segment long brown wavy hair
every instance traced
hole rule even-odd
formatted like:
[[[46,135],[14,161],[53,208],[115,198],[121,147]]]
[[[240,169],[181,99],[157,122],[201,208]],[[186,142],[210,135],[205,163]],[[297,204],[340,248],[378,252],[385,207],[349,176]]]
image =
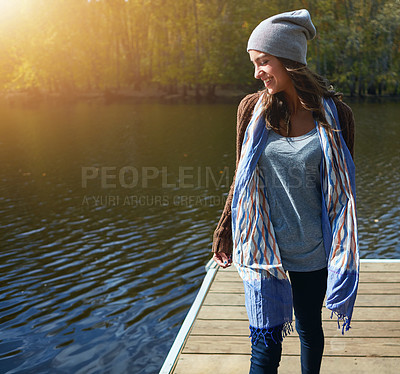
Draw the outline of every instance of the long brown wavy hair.
[[[313,72],[305,65],[288,59],[277,57],[286,69],[293,83],[298,95],[301,104],[304,109],[312,111],[314,119],[318,121],[325,128],[330,131],[332,130],[325,117],[321,99],[330,97],[338,100],[342,100],[342,94],[335,91],[325,78]],[[290,119],[291,115],[287,101],[283,92],[270,95],[265,89],[264,102],[264,113],[266,120],[267,126],[279,133],[285,133],[288,137],[291,127]],[[283,121],[284,127],[282,128],[282,123]]]

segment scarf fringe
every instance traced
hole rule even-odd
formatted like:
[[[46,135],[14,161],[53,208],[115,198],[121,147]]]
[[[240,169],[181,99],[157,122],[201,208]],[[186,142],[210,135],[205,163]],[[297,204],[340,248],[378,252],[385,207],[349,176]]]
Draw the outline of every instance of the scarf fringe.
[[[333,311],[331,313],[331,317],[329,318],[333,319],[334,314],[337,317],[338,329],[342,329],[342,335],[344,335],[344,332],[349,330],[351,328],[350,323],[351,319],[347,316],[345,314],[341,314]],[[341,325],[342,322],[342,327]]]
[[[250,330],[250,334],[251,340],[252,345],[256,345],[262,336],[265,346],[268,347],[267,339],[265,338],[269,336],[275,344],[282,343],[283,339],[287,336],[293,331],[292,322],[286,322],[282,325],[267,329],[265,328],[260,328],[249,326]]]

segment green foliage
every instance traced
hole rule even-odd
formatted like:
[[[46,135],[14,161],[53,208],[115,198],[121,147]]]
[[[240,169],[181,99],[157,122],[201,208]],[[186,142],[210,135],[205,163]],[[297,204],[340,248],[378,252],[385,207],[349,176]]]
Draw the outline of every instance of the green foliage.
[[[400,0],[250,0],[20,0],[13,0],[14,7],[7,7],[7,17],[0,19],[0,88],[4,90],[38,89],[59,92],[82,90],[98,90],[122,88],[140,89],[152,85],[175,92],[182,87],[202,89],[218,86],[233,88],[240,87],[246,89],[254,85],[253,71],[246,52],[246,42],[253,28],[262,20],[276,13],[301,8],[308,8],[317,29],[317,38],[309,43],[308,60],[309,66],[332,81],[339,90],[352,95],[375,94],[399,94],[400,58]]]

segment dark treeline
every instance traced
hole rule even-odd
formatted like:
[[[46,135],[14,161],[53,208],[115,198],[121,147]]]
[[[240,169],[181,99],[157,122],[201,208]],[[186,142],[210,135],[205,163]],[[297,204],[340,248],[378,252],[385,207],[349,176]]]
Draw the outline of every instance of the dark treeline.
[[[117,90],[143,90],[151,87],[164,92],[185,94],[190,91],[200,95],[213,96],[217,87],[248,90],[254,83],[251,64],[246,51],[247,40],[253,28],[262,20],[276,13],[303,8],[308,8],[317,29],[317,38],[309,44],[308,60],[310,68],[327,77],[340,90],[349,95],[400,95],[400,0],[217,0],[12,0],[0,16],[0,89],[5,92],[26,90],[59,93]]]

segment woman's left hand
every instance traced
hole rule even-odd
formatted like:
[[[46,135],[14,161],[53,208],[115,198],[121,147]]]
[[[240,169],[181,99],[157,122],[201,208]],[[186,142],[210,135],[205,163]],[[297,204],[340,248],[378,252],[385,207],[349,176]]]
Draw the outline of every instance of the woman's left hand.
[[[229,267],[230,266],[232,262],[231,255],[227,254],[223,252],[218,252],[213,254],[213,259],[220,267],[225,268]]]

